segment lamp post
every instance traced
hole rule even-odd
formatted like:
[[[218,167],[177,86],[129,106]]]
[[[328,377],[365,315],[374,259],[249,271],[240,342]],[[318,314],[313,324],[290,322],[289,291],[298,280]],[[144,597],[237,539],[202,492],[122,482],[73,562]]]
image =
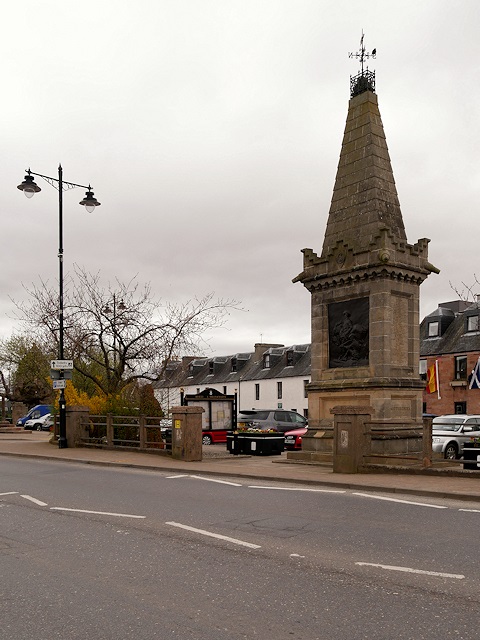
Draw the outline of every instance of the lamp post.
[[[113,313],[112,317],[113,339],[113,366],[116,373],[116,353],[117,349],[116,346],[117,342],[116,341],[117,333],[116,329],[117,323],[117,311],[123,311],[127,309],[122,299],[120,301],[117,308],[117,302],[116,295],[114,292],[113,297],[113,311],[110,307],[108,302],[104,309],[104,313],[110,316]]]
[[[54,178],[27,170],[24,180],[17,188],[23,192],[28,199],[42,190],[35,182],[33,176],[41,177],[59,191],[59,247],[58,251],[59,267],[59,343],[58,356],[60,361],[64,361],[64,305],[63,282],[63,191],[78,187],[87,189],[84,199],[79,204],[84,206],[89,213],[93,212],[100,204],[94,196],[90,184],[89,186],[63,181],[63,170],[60,164],[58,170],[58,178]],[[66,405],[64,387],[60,388],[59,409],[59,437],[58,442],[59,448],[67,448],[66,427]],[[64,369],[60,369],[59,374],[60,380],[64,380]]]

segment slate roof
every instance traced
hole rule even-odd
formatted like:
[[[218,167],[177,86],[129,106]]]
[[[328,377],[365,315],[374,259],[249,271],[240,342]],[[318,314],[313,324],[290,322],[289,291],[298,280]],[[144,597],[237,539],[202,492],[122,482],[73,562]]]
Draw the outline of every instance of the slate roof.
[[[164,378],[154,385],[156,388],[191,386],[212,386],[229,382],[294,377],[310,377],[311,355],[310,344],[286,346],[269,347],[264,350],[258,349],[254,352],[240,353],[226,356],[209,358],[185,358],[168,364],[165,373]],[[270,367],[264,368],[264,355],[269,355]]]
[[[455,353],[458,354],[480,351],[480,331],[467,331],[467,318],[473,315],[480,316],[480,304],[477,302],[460,311],[454,312],[451,308],[440,306],[437,310],[425,317],[420,326],[420,354],[422,357]],[[433,321],[438,321],[440,326],[440,335],[437,337],[428,337],[428,324]]]

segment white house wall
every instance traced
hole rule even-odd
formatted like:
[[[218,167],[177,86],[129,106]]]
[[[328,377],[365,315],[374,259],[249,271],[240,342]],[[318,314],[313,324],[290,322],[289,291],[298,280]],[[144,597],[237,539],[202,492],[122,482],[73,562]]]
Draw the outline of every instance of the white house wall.
[[[271,409],[280,408],[296,411],[302,415],[307,415],[308,403],[305,393],[305,381],[309,382],[311,378],[292,377],[257,380],[249,380],[207,384],[186,386],[182,387],[186,395],[194,395],[208,388],[213,388],[220,392],[229,395],[237,394],[239,410],[254,409]],[[180,405],[180,387],[172,387],[155,389],[155,396],[160,403],[165,413],[173,407]],[[277,382],[282,382],[282,399],[277,398]],[[259,384],[260,396],[256,401],[256,384]]]

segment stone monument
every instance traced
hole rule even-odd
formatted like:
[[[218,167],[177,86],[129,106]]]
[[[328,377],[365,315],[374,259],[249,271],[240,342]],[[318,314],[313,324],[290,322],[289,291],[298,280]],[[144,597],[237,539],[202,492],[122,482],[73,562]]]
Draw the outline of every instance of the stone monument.
[[[340,413],[355,413],[355,407],[382,427],[382,432],[402,424],[405,429],[422,430],[422,392],[424,385],[419,376],[419,286],[429,274],[438,270],[428,262],[428,239],[422,238],[415,244],[408,244],[375,89],[375,73],[364,68],[365,60],[376,55],[365,51],[362,36],[360,52],[350,56],[361,59],[361,72],[351,79],[351,96],[338,167],[321,255],[305,248],[303,270],[293,281],[302,283],[311,294],[312,365],[311,382],[308,388],[309,429],[303,440],[303,451],[287,457],[305,460],[331,460],[334,449],[333,415]],[[384,452],[402,453],[402,447],[411,448],[411,442],[386,444],[387,438],[381,446]]]

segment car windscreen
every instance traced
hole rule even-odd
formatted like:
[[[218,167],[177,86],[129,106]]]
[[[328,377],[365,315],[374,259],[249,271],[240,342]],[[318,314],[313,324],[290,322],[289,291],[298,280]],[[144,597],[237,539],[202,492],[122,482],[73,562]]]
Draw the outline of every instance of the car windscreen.
[[[269,413],[269,411],[246,411],[238,414],[238,420],[267,420]]]
[[[462,424],[464,424],[465,420],[464,418],[459,418],[451,417],[453,418],[434,419],[432,423],[432,429],[433,431],[437,430],[454,432],[459,430]]]

